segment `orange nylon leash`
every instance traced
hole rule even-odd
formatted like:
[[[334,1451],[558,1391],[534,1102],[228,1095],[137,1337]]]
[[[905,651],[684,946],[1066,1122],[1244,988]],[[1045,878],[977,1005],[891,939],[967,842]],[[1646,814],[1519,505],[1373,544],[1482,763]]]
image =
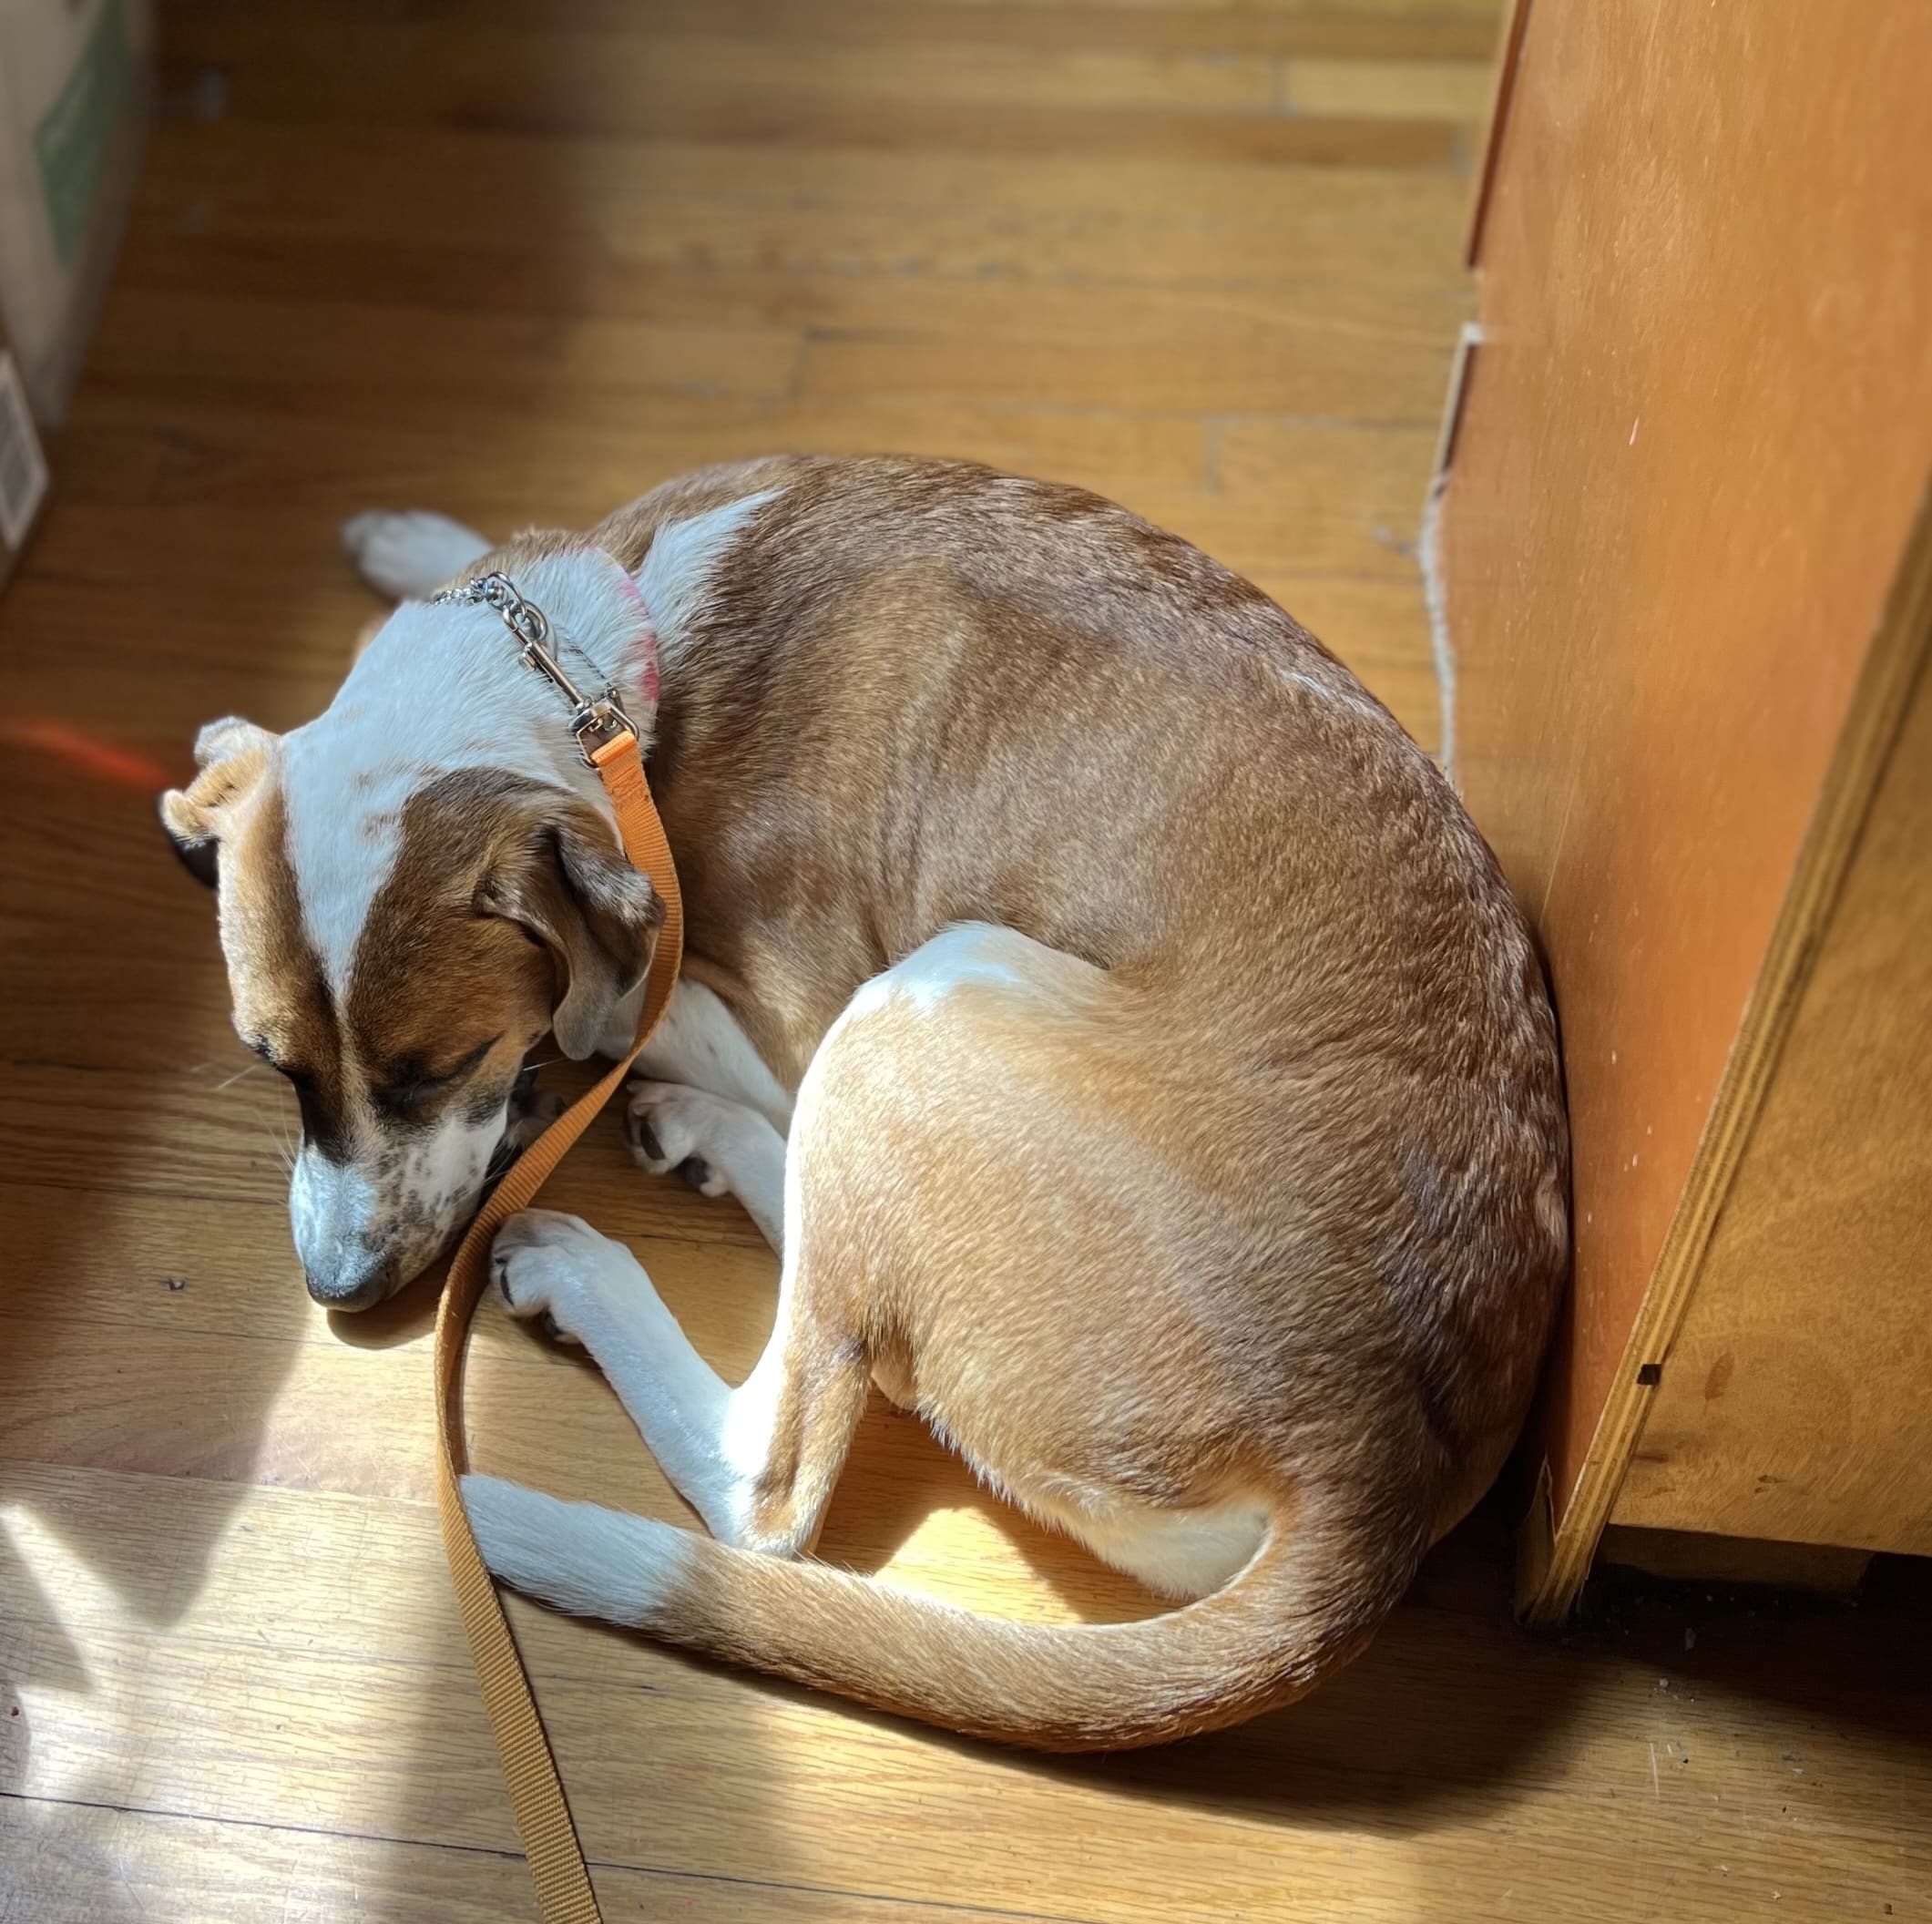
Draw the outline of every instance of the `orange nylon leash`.
[[[628,729],[590,755],[614,808],[626,856],[651,881],[666,909],[649,974],[636,1039],[629,1051],[523,1152],[483,1206],[451,1263],[435,1324],[434,1376],[439,1447],[435,1486],[445,1551],[544,1924],[601,1924],[601,1916],[558,1772],[499,1593],[481,1558],[463,1502],[458,1480],[468,1464],[461,1407],[465,1346],[472,1317],[487,1282],[490,1243],[505,1219],[527,1206],[556,1166],[614,1092],[662,1018],[678,978],[683,948],[683,908],[671,853],[645,775],[638,738]]]

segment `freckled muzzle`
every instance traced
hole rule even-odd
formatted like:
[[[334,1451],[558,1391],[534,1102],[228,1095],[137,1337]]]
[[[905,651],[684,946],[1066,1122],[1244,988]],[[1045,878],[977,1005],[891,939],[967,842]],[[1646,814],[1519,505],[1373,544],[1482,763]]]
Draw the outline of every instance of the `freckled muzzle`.
[[[481,1195],[480,1184],[475,1196],[450,1198],[432,1210],[408,1208],[405,1222],[378,1220],[347,1241],[318,1239],[297,1223],[295,1241],[303,1264],[306,1286],[312,1300],[332,1310],[353,1312],[373,1307],[397,1293],[450,1249],[461,1226],[468,1221]]]
[[[392,1141],[350,1160],[332,1161],[306,1141],[298,1157],[290,1195],[291,1228],[311,1298],[330,1309],[353,1312],[373,1307],[394,1295],[447,1252],[483,1199],[496,1148],[502,1142],[506,1118],[502,1111],[479,1125],[459,1118],[404,1144]]]

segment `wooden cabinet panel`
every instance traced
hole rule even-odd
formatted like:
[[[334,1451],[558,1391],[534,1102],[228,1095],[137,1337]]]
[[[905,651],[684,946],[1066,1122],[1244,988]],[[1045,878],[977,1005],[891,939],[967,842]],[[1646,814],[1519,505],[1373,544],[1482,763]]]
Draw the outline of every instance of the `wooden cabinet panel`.
[[[1546,1598],[1574,1591],[1608,1508],[1755,1107],[1816,902],[1829,898],[1870,773],[1837,763],[1842,740],[1871,721],[1870,650],[1932,458],[1932,129],[1922,86],[1932,59],[1932,12],[1913,0],[1837,8],[1789,0],[1714,8],[1699,0],[1632,0],[1614,7],[1531,5],[1480,225],[1481,344],[1470,376],[1436,545],[1457,673],[1457,777],[1548,947],[1561,1014],[1575,1139],[1575,1284],[1544,1415],[1555,1537]]]
[[[1669,1354],[1612,1516],[1623,1523],[1932,1555],[1932,673],[1922,663],[1915,693],[1799,1002],[1774,1081],[1726,1196],[1682,1328]]]

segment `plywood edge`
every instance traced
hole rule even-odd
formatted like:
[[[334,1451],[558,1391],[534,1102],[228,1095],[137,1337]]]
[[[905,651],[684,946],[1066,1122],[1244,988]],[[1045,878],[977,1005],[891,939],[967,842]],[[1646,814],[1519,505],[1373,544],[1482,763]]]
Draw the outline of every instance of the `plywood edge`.
[[[1771,1084],[1822,934],[1826,927],[1932,637],[1932,495],[1926,495],[1919,508],[1870,649],[1691,1171],[1573,1490],[1551,1513],[1547,1552],[1524,1558],[1518,1575],[1518,1612],[1532,1624],[1561,1622],[1580,1591],[1648,1410],[1657,1375],[1679,1332],[1717,1220]]]
[[[1513,0],[1504,19],[1497,54],[1491,100],[1470,209],[1465,249],[1465,264],[1471,269],[1477,268],[1485,223],[1499,167],[1499,160],[1531,0]]]
[[[1932,1556],[1932,1400],[1925,1396],[1925,1346],[1914,1338],[1932,1256],[1932,651],[1927,651],[1808,975],[1790,1031],[1610,1512],[1610,1530],[1627,1525]]]

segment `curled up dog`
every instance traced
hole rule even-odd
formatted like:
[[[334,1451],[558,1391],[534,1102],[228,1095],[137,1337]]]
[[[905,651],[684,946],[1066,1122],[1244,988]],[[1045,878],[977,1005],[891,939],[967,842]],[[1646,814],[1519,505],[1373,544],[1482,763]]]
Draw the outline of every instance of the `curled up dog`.
[[[1079,491],[934,461],[777,457],[666,484],[586,534],[526,533],[499,548],[437,516],[364,516],[348,532],[365,575],[401,601],[321,718],[280,738],[233,720],[203,731],[199,779],[162,804],[177,845],[214,873],[239,1032],[296,1084],[304,1130],[290,1206],[312,1294],[342,1308],[381,1301],[434,1259],[467,1219],[506,1140],[524,1059],[547,1030],[573,1058],[628,1046],[662,907],[622,855],[597,779],[580,763],[555,690],[524,668],[490,609],[427,595],[498,570],[638,720],[686,895],[688,965],[628,1104],[638,1160],[736,1195],[782,1257],[775,1327],[751,1376],[731,1387],[693,1351],[631,1254],[570,1217],[528,1211],[499,1233],[494,1273],[513,1308],[588,1346],[706,1534],[469,1478],[475,1531],[497,1575],[546,1602],[952,1728],[1050,1748],[1147,1744],[1226,1724],[1300,1695],[1362,1648],[1439,1537],[1492,1481],[1525,1415],[1568,1258],[1567,1139],[1553,1018],[1532,943],[1495,863],[1440,773],[1355,680],[1266,597],[1185,543]],[[1010,1499],[1174,1602],[1148,1621],[1051,1629],[974,1616],[809,1560],[815,1533],[872,1384],[925,1420]]]

